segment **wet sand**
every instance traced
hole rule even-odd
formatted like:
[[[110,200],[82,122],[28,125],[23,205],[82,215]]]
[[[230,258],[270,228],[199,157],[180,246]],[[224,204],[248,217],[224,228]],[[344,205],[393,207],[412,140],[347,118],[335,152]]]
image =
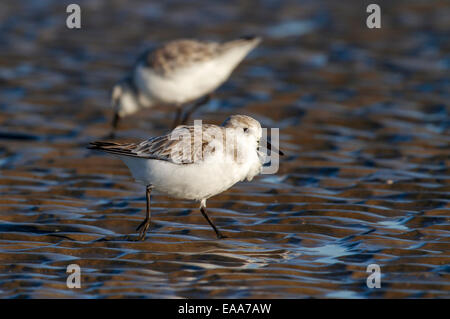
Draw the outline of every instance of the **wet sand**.
[[[142,1],[78,1],[82,8],[82,30],[68,30],[65,26],[65,4],[55,0],[35,3],[10,2],[0,4],[0,208],[0,297],[5,298],[364,298],[450,298],[450,222],[449,48],[450,8],[445,1],[381,1],[383,25],[379,31],[365,28],[365,6],[359,2],[309,1],[229,1],[222,3],[196,0],[188,4],[181,1],[159,4]],[[230,39],[245,34],[261,34],[265,41],[244,61],[206,107],[194,116],[219,125],[229,114],[246,113],[260,120],[264,127],[280,127],[280,145],[286,154],[276,175],[261,175],[250,183],[242,183],[208,201],[210,214],[227,238],[219,241],[193,202],[177,201],[161,195],[153,196],[152,223],[145,242],[128,241],[145,215],[145,189],[133,181],[122,161],[85,149],[90,141],[101,139],[108,133],[111,117],[109,90],[143,49],[180,36],[219,40]],[[135,140],[164,133],[174,117],[169,108],[155,108],[125,119],[119,132],[119,140]],[[75,263],[82,269],[82,289],[66,288],[66,266]],[[379,264],[382,272],[381,289],[367,288],[367,265]]]

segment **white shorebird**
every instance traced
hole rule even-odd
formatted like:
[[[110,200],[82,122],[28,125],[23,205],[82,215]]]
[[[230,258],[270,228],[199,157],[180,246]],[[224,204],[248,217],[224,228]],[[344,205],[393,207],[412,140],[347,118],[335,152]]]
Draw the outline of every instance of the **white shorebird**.
[[[257,46],[261,40],[259,37],[245,37],[224,43],[198,41],[185,39],[172,41],[155,50],[145,52],[137,61],[130,75],[115,84],[112,91],[112,104],[114,109],[113,128],[112,137],[118,125],[119,119],[143,109],[157,104],[175,106],[177,110],[173,128],[180,124],[185,124],[192,113],[200,106],[206,103],[211,93],[227,80],[232,72],[251,50]],[[188,110],[182,119],[182,105],[201,99]]]
[[[224,238],[207,214],[206,205],[207,199],[228,189],[238,182],[246,179],[250,181],[255,176],[261,172],[264,154],[258,149],[262,146],[279,155],[284,154],[271,146],[269,142],[261,143],[262,129],[258,121],[248,116],[242,115],[232,115],[220,126],[208,124],[189,126],[179,126],[169,134],[148,139],[138,143],[131,143],[123,144],[107,142],[92,142],[88,148],[104,151],[118,156],[128,167],[135,180],[145,185],[147,202],[146,219],[136,228],[140,233],[139,240],[144,239],[150,223],[150,194],[153,189],[163,194],[179,199],[192,200],[200,202],[200,211],[214,230],[218,238]]]

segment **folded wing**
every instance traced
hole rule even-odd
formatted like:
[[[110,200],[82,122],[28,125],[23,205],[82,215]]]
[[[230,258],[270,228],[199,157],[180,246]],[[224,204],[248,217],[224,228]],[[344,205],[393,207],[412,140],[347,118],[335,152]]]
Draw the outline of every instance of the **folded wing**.
[[[137,143],[119,143],[98,141],[90,143],[88,148],[107,152],[116,155],[158,160],[167,161],[176,164],[188,164],[203,159],[211,154],[211,149],[207,148],[213,139],[217,138],[218,134],[214,134],[217,130],[221,130],[222,128],[214,125],[202,124],[201,138],[198,131],[195,131],[194,126],[179,126],[169,134],[153,138]]]

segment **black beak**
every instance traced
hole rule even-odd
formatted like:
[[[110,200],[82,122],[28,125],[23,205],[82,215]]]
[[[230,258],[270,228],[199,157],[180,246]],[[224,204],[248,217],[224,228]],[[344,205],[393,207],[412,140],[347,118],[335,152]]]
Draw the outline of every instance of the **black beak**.
[[[280,156],[284,156],[284,153],[276,148],[277,147],[273,147],[269,141],[266,141],[267,145],[267,149],[280,155]]]

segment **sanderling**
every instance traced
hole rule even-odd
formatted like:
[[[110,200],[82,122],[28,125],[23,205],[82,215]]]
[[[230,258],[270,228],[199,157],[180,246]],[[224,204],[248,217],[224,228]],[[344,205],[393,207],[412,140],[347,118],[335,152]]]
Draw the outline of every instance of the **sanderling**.
[[[261,172],[264,154],[259,147],[271,150],[271,154],[284,155],[267,141],[262,141],[262,128],[258,121],[248,116],[242,115],[232,115],[220,126],[207,124],[188,126],[179,126],[168,134],[148,139],[141,142],[123,144],[108,142],[91,142],[89,148],[104,151],[118,156],[128,167],[135,180],[145,185],[147,202],[145,219],[136,230],[140,232],[139,240],[144,239],[150,223],[150,194],[153,189],[170,197],[200,202],[200,210],[202,214],[214,230],[218,238],[224,238],[207,214],[206,205],[207,199],[228,189],[238,182],[246,179],[250,181]]]
[[[112,137],[121,117],[134,113],[143,108],[158,104],[175,106],[177,110],[173,128],[180,124],[185,124],[192,113],[200,106],[206,103],[212,92],[228,79],[231,73],[250,51],[258,45],[261,40],[259,37],[245,37],[224,43],[210,42],[183,39],[170,42],[157,49],[145,52],[137,61],[130,75],[115,84],[112,91],[112,104],[114,109],[113,128]],[[182,105],[199,100],[185,114],[182,119]]]

